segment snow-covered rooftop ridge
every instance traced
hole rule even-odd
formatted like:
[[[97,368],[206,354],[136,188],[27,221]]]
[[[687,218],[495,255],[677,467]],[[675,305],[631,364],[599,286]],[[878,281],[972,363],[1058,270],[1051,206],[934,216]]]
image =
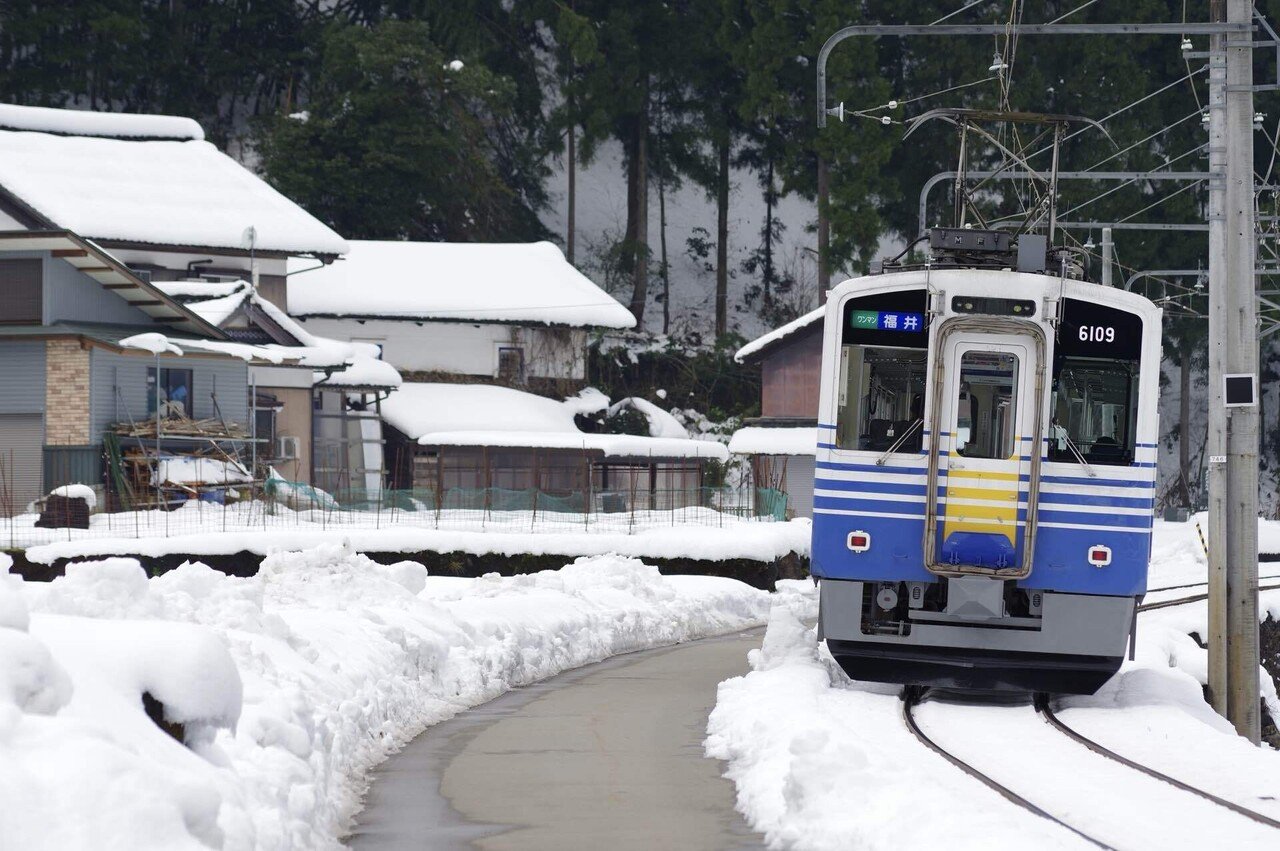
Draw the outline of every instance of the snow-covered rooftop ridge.
[[[212,282],[190,281],[156,282],[155,286],[170,296],[188,299],[184,304],[186,308],[215,325],[220,325],[229,318],[247,301],[261,310],[304,346],[322,345],[321,341],[337,343],[311,334],[290,316],[255,290],[249,281],[240,280],[232,282]],[[356,347],[362,344],[348,344]],[[198,296],[208,296],[202,299]]]
[[[817,428],[813,426],[787,427],[771,427],[749,426],[737,430],[729,441],[729,453],[749,455],[805,455],[812,456],[816,455]]]
[[[650,418],[651,436],[582,433],[577,427],[573,415],[581,409],[577,396],[563,402],[500,386],[438,383],[406,383],[381,403],[382,419],[421,445],[470,446],[496,446],[530,448],[596,450],[612,457],[682,457],[727,460],[729,454],[721,443],[689,439],[682,428],[678,436],[662,418]],[[670,419],[670,413],[653,408]]]
[[[56,226],[95,240],[205,248],[269,251],[293,254],[343,255],[349,247],[342,237],[208,142],[197,140],[141,141],[0,129],[0,186]]]
[[[0,128],[41,132],[65,135],[138,139],[199,140],[205,139],[204,131],[196,121],[187,117],[152,114],[113,113],[8,104],[0,104]]]
[[[746,344],[735,353],[735,361],[742,363],[749,357],[797,332],[805,329],[814,323],[822,320],[825,312],[825,305],[819,307],[776,329]]]
[[[531,323],[579,327],[632,328],[636,322],[629,311],[567,261],[558,247],[551,243],[448,243],[353,240],[344,260],[315,269],[301,262],[290,264],[289,309],[297,316],[337,316]]]

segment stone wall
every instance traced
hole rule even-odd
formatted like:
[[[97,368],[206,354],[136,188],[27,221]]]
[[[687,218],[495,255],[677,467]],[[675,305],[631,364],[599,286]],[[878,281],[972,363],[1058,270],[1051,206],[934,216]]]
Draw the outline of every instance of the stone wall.
[[[52,446],[77,446],[90,444],[90,351],[77,340],[56,339],[46,341],[45,426],[45,444]]]

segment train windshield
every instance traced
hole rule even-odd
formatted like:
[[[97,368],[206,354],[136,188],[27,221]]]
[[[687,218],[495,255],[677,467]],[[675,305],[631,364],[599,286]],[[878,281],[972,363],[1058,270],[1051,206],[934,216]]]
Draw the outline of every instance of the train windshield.
[[[1049,433],[1049,459],[1055,461],[1084,461],[1092,465],[1129,465],[1133,460],[1137,407],[1138,361],[1066,357],[1055,371],[1052,415]]]
[[[859,345],[841,346],[836,443],[838,448],[876,451],[919,452],[922,446],[924,397],[927,353],[923,350]]]

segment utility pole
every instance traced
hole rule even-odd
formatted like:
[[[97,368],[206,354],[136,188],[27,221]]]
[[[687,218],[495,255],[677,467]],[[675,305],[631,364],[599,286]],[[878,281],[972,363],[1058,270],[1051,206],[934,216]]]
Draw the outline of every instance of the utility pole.
[[[1210,702],[1216,712],[1227,718],[1228,680],[1226,606],[1227,587],[1226,570],[1227,512],[1225,498],[1226,410],[1223,406],[1223,318],[1228,285],[1225,256],[1227,241],[1225,210],[1226,182],[1225,167],[1226,33],[1215,33],[1210,36],[1209,65],[1209,169],[1211,176],[1208,182],[1209,263],[1209,364],[1207,457],[1209,550],[1207,554],[1208,582],[1208,682]],[[1226,0],[1210,0],[1210,18],[1212,22],[1226,21]]]
[[[1257,592],[1257,460],[1258,410],[1256,398],[1246,405],[1227,407],[1224,375],[1253,376],[1256,397],[1258,337],[1255,285],[1256,237],[1254,231],[1251,36],[1238,33],[1213,35],[1210,53],[1210,149],[1209,258],[1210,333],[1209,484],[1209,687],[1212,706],[1231,721],[1238,733],[1256,743],[1260,742]],[[1213,21],[1248,22],[1252,15],[1252,0],[1211,0],[1210,13]]]
[[[1102,230],[1101,253],[1101,285],[1108,287],[1113,286],[1112,275],[1112,258],[1113,252],[1112,227],[1104,227]]]

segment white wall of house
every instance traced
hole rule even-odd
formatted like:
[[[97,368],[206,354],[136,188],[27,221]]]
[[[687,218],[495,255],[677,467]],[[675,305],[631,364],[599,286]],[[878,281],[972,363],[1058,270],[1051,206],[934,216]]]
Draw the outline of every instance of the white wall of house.
[[[349,341],[377,343],[382,347],[383,359],[402,371],[443,372],[462,375],[498,377],[500,349],[515,347],[523,351],[526,378],[581,379],[585,377],[585,352],[587,332],[582,329],[519,326],[502,324],[397,320],[364,320],[311,317],[298,319],[307,330],[317,335]]]

